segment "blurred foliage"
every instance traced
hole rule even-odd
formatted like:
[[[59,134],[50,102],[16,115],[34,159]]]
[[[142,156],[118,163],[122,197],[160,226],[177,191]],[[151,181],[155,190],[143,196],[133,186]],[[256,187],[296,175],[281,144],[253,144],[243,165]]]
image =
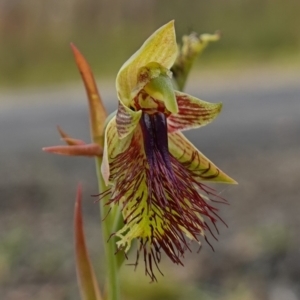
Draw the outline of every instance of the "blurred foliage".
[[[300,43],[299,20],[300,2],[296,0],[209,0],[190,0],[180,1],[166,0],[162,1],[154,0],[117,0],[113,1],[103,0],[71,0],[58,2],[49,0],[40,1],[0,0],[0,56],[0,85],[4,86],[29,85],[50,83],[57,83],[63,80],[72,80],[78,77],[68,44],[73,41],[89,60],[98,75],[108,75],[115,74],[120,66],[152,31],[171,19],[176,19],[176,29],[179,37],[191,31],[212,33],[219,28],[223,34],[221,41],[217,45],[213,45],[206,55],[205,60],[207,65],[227,64],[233,61],[240,62],[258,62],[275,61],[279,58],[286,57],[292,60],[299,53]]]

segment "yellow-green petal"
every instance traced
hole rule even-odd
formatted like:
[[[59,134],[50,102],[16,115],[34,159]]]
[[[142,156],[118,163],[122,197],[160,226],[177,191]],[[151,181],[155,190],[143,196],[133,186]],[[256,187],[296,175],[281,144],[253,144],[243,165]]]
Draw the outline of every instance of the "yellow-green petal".
[[[177,101],[178,109],[178,114],[171,114],[168,118],[168,131],[171,132],[181,131],[199,127],[207,125],[211,122],[218,116],[221,111],[222,107],[222,103],[212,103],[206,102],[190,95],[180,92],[176,91],[175,93]]]
[[[125,152],[128,147],[130,144],[131,136],[132,134],[128,135],[126,138],[120,139],[118,134],[116,121],[116,117],[113,117],[106,126],[105,135],[103,154],[103,160],[101,168],[102,174],[102,175],[107,186],[110,181],[110,161],[120,153]]]
[[[139,122],[140,118],[142,114],[142,111],[134,111],[124,105],[119,100],[119,104],[116,117],[116,122],[118,134],[119,138],[122,139],[129,135],[135,129]]]
[[[137,238],[141,239],[150,240],[153,236],[153,227],[160,235],[164,235],[164,231],[168,224],[167,219],[164,223],[163,218],[163,213],[161,209],[152,205],[149,212],[149,204],[147,203],[148,193],[148,188],[145,181],[143,185],[138,189],[136,198],[141,200],[136,208],[136,202],[130,202],[124,207],[123,212],[123,216],[127,223],[115,234],[120,239],[117,243],[118,248],[124,249],[125,252],[128,252],[131,246],[132,241]],[[153,215],[156,215],[156,218],[153,218]]]
[[[189,170],[194,173],[194,176],[200,180],[198,181],[208,181],[226,183],[236,184],[237,182],[222,171],[205,156],[190,142],[186,139],[182,133],[178,132],[169,133],[169,149],[170,153],[182,163]]]
[[[116,85],[119,99],[127,106],[128,106],[131,100],[131,93],[137,84],[137,77],[139,69],[151,62],[156,62],[168,69],[170,69],[174,62],[177,56],[177,46],[174,25],[174,21],[171,21],[160,28],[156,31],[147,39],[139,50],[129,58],[121,68],[117,76]]]

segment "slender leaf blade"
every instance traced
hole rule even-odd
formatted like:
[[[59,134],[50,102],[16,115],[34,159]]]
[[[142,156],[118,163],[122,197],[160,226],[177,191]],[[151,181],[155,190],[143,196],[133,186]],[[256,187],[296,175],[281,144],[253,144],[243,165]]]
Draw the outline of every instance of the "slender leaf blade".
[[[85,238],[83,229],[82,208],[81,204],[82,194],[81,187],[79,184],[77,191],[77,195],[75,204],[74,221],[75,243],[75,253],[76,261],[77,277],[80,289],[82,300],[102,300],[102,299],[96,278],[88,253],[86,246]]]

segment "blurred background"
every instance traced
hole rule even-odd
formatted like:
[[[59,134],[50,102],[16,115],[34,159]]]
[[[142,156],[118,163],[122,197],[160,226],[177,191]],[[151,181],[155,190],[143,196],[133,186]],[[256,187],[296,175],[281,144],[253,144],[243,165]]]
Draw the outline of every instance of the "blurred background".
[[[104,280],[98,206],[90,195],[97,193],[93,159],[69,158],[42,153],[41,148],[61,143],[55,125],[60,125],[72,136],[89,141],[89,127],[85,93],[69,47],[70,42],[74,42],[90,63],[98,79],[98,85],[109,112],[115,110],[117,104],[113,81],[120,66],[144,41],[152,32],[171,19],[175,19],[178,43],[182,35],[195,31],[199,33],[212,33],[221,29],[222,37],[219,42],[211,44],[198,61],[191,75],[186,91],[204,100],[224,103],[223,112],[212,125],[186,133],[197,147],[221,168],[239,182],[238,186],[228,187],[221,185],[216,187],[229,202],[231,206],[220,206],[220,214],[226,221],[228,228],[220,224],[219,242],[211,240],[215,253],[205,243],[199,254],[187,254],[184,268],[164,261],[164,277],[159,277],[159,283],[149,285],[141,265],[135,273],[129,265],[122,268],[123,299],[153,299],[292,300],[300,299],[300,240],[298,230],[300,223],[300,117],[300,23],[299,18],[300,4],[299,0],[187,0],[183,1],[131,0],[88,0],[42,1],[0,0],[0,195],[0,299],[11,300],[43,299],[80,300],[74,266],[72,218],[77,183],[82,182],[84,190],[84,217],[89,249],[100,281]]]

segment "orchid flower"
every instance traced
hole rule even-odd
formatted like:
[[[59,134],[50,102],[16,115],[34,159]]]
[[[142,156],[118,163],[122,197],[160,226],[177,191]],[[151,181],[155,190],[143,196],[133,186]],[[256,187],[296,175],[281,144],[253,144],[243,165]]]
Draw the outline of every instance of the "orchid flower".
[[[146,274],[150,276],[152,280],[156,280],[153,268],[158,266],[163,250],[174,263],[182,265],[182,259],[186,249],[190,249],[188,239],[201,243],[201,237],[206,238],[206,232],[211,231],[209,224],[215,225],[218,219],[217,209],[211,205],[215,202],[224,202],[213,189],[205,185],[204,182],[236,183],[193,146],[184,136],[181,131],[203,126],[214,120],[221,111],[222,103],[209,103],[173,89],[171,70],[177,56],[177,47],[173,20],[160,28],[146,40],[142,46],[121,68],[117,76],[116,85],[119,100],[117,113],[108,123],[105,130],[102,170],[103,178],[110,189],[99,196],[103,198],[110,194],[108,205],[119,205],[122,211],[124,226],[113,234],[118,238],[117,245],[118,249],[128,252],[133,241],[138,240],[137,258],[136,266],[141,253],[144,258]]]

